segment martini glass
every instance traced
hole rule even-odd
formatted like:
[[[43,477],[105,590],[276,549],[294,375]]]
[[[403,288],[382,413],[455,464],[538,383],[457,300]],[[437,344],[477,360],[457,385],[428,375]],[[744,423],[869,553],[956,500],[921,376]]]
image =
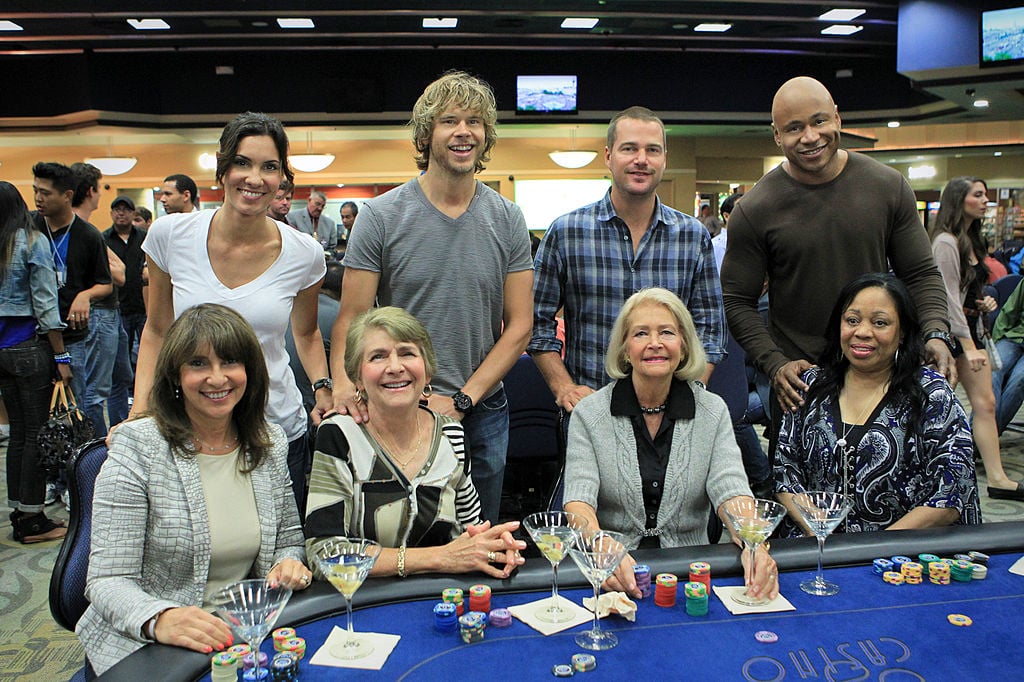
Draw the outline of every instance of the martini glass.
[[[531,514],[524,519],[523,524],[541,552],[552,564],[552,598],[550,604],[541,606],[534,612],[534,616],[543,622],[554,623],[565,622],[573,618],[572,612],[560,606],[558,600],[558,567],[572,545],[576,535],[587,527],[589,521],[580,515],[562,511],[545,511]]]
[[[737,536],[741,538],[749,554],[749,566],[753,568],[758,546],[765,542],[786,514],[785,506],[773,501],[748,497],[741,497],[732,499],[725,507],[725,512]],[[733,592],[732,599],[738,603],[749,606],[756,606],[768,603],[769,599],[765,597],[753,597],[748,594],[749,588],[743,592]]]
[[[358,538],[332,537],[325,540],[316,550],[314,559],[321,572],[327,579],[346,599],[348,637],[344,644],[334,644],[329,651],[333,657],[344,660],[352,660],[367,657],[373,650],[373,646],[363,638],[359,637],[354,633],[351,600],[353,595],[365,580],[381,551],[381,546],[374,541]]]
[[[592,629],[575,635],[575,643],[584,649],[597,651],[613,648],[618,644],[617,636],[610,632],[602,631],[599,624],[597,603],[601,584],[611,576],[628,551],[627,538],[624,534],[610,531],[599,530],[589,532],[585,531],[577,536],[574,544],[568,548],[569,553],[579,569],[592,585],[594,590],[594,619]]]
[[[291,589],[282,585],[272,584],[263,579],[248,579],[237,582],[222,589],[211,597],[211,603],[214,607],[214,612],[228,624],[236,637],[247,642],[251,648],[254,655],[257,681],[261,679],[259,661],[260,643],[273,628],[280,614],[292,594]]]
[[[838,585],[823,579],[822,559],[825,540],[843,520],[852,508],[852,498],[837,492],[813,491],[794,495],[793,500],[802,517],[811,529],[818,541],[818,570],[815,578],[803,581],[800,585],[801,589],[810,594],[820,596],[836,595],[840,590]]]

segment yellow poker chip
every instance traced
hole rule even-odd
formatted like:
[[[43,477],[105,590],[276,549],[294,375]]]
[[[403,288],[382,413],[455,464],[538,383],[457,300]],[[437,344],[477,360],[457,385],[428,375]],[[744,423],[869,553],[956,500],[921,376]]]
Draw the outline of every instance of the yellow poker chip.
[[[969,617],[962,614],[948,614],[947,619],[952,625],[964,627],[973,625],[973,620]]]

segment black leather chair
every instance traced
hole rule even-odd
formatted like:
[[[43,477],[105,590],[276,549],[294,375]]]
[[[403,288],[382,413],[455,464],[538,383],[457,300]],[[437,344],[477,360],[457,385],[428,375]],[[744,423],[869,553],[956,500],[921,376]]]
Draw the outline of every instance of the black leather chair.
[[[96,439],[82,446],[67,462],[67,471],[71,508],[68,531],[63,541],[52,572],[49,590],[50,609],[55,621],[63,628],[72,631],[88,606],[85,590],[90,551],[92,511],[95,480],[107,455],[107,449],[104,439]]]

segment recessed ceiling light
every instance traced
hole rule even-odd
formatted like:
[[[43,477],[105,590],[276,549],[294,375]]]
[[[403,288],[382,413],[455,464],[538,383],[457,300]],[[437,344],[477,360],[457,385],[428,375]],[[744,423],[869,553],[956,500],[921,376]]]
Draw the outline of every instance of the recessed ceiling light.
[[[593,29],[599,22],[599,18],[566,17],[559,26],[564,29]]]
[[[0,20],[0,31],[21,31],[25,29],[16,23],[8,20]]]
[[[824,35],[851,35],[862,30],[863,26],[851,25],[841,25],[835,24],[823,29],[819,32]]]
[[[974,102],[974,106],[977,108],[987,108],[990,104],[989,100],[985,99],[976,99]]]
[[[901,124],[899,121],[890,121],[887,123],[887,127],[890,128],[899,128]]]
[[[269,25],[268,22],[264,21],[253,21],[251,25],[258,28],[266,27]]]
[[[278,18],[276,21],[280,28],[287,29],[308,29],[315,28],[315,25],[312,19],[306,18]]]
[[[819,16],[819,20],[826,21],[849,21],[858,17],[865,13],[866,9],[833,9]]]
[[[128,19],[127,21],[131,26],[137,30],[166,30],[171,28],[168,23],[161,19]]]
[[[996,157],[1001,157],[1003,153],[1001,151],[997,151],[992,154]]]
[[[449,29],[456,28],[458,23],[458,19],[453,17],[446,18],[424,18],[422,21],[422,27],[425,29]]]
[[[731,29],[732,24],[726,23],[701,23],[694,27],[694,32],[725,32]]]

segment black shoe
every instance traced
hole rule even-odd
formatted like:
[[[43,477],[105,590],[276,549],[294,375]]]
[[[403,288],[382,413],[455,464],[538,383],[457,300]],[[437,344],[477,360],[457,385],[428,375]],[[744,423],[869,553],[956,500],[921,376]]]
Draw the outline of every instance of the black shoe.
[[[9,516],[13,532],[13,539],[16,541],[21,542],[23,536],[19,522],[24,513],[19,510],[13,510]]]
[[[1010,489],[987,487],[988,496],[993,499],[1013,500],[1024,502],[1024,485],[1018,481],[1016,488]]]
[[[52,520],[46,517],[43,512],[31,515],[25,514],[15,522],[15,534],[21,533],[19,540],[22,544],[32,544],[60,539],[66,535],[67,529],[62,522]]]

